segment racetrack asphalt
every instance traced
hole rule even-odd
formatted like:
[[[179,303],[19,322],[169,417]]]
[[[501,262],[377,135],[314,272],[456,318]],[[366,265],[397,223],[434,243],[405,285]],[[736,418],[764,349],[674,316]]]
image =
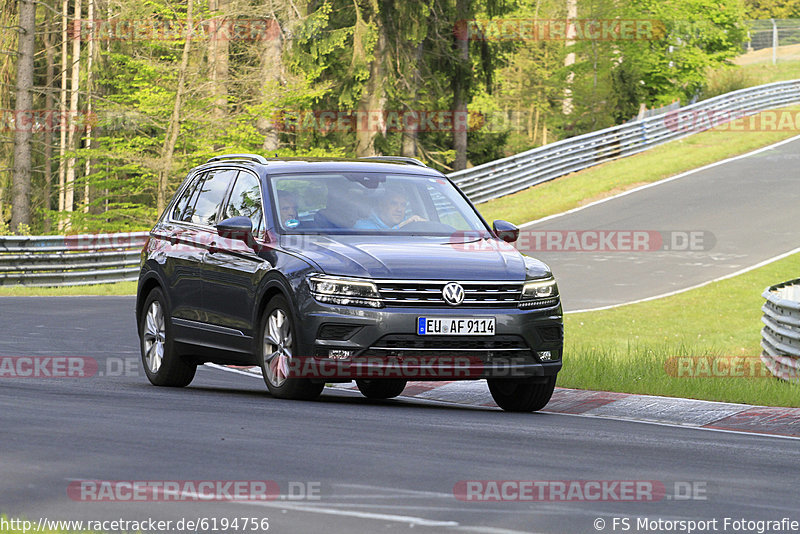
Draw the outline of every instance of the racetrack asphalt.
[[[189,388],[177,389],[151,387],[142,372],[131,297],[0,298],[0,305],[0,362],[11,357],[79,356],[96,363],[97,372],[84,378],[0,378],[0,514],[31,519],[91,520],[170,520],[268,518],[271,532],[490,532],[613,532],[631,524],[630,532],[667,531],[638,521],[716,521],[714,531],[746,531],[723,521],[799,520],[796,485],[800,453],[796,440],[798,419],[794,410],[778,414],[739,405],[687,405],[685,401],[559,389],[545,413],[510,414],[491,406],[482,382],[409,387],[407,396],[388,401],[370,401],[345,387],[327,388],[317,402],[274,400],[260,380],[203,366]],[[631,230],[674,236],[670,232],[702,232],[706,249],[689,251],[531,251],[550,264],[558,278],[566,311],[612,305],[682,289],[740,270],[796,248],[800,190],[797,186],[800,139],[525,227],[523,231]],[[250,502],[200,501],[190,492],[181,493],[183,500],[91,502],[91,495],[68,491],[83,482],[253,481],[273,481],[281,493],[275,500]],[[625,496],[613,490],[596,500],[587,492],[567,498],[553,490],[544,499],[512,498],[494,501],[487,481],[505,481],[508,489],[533,480],[551,490],[563,483],[585,491],[587,481],[618,487],[631,481],[661,488],[661,493]],[[463,487],[480,488],[472,496],[489,500],[464,500]]]
[[[557,278],[565,312],[612,306],[682,290],[737,272],[800,247],[800,141],[800,137],[643,187],[583,208],[523,225],[518,249],[548,263]],[[624,239],[637,231],[641,237],[639,250],[634,250],[633,243]]]
[[[467,406],[414,397],[376,403],[347,390],[327,388],[318,402],[283,401],[270,397],[262,381],[201,366],[192,385],[182,390],[149,386],[139,363],[131,297],[0,298],[0,356],[86,356],[97,361],[98,373],[88,378],[5,378],[0,380],[0,511],[13,517],[60,519],[144,519],[231,518],[243,515],[269,519],[271,532],[400,532],[413,528],[415,532],[596,532],[596,520],[606,521],[602,531],[610,531],[614,520],[643,518],[685,520],[740,518],[754,520],[798,518],[795,485],[800,452],[795,441],[784,438],[555,413],[511,414],[489,406]],[[90,502],[67,492],[71,484],[87,481],[274,481],[283,497],[269,502]],[[580,485],[590,480],[619,485],[633,480],[663,489],[650,500],[647,492],[630,501],[612,490],[604,499],[587,499],[588,492],[570,500],[553,491],[543,500],[463,501],[465,483],[484,484],[471,498],[490,497],[487,481],[537,481],[550,489],[563,482]],[[290,488],[303,488],[314,497],[292,500]]]

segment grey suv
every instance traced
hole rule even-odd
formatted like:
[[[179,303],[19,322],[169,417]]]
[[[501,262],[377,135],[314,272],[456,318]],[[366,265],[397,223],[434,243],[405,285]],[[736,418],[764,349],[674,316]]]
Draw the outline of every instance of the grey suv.
[[[490,228],[459,189],[444,175],[411,158],[384,157],[349,160],[280,160],[245,154],[216,156],[190,172],[151,232],[142,254],[136,309],[144,369],[151,384],[183,387],[192,381],[198,364],[259,365],[272,396],[299,399],[317,398],[326,383],[354,381],[365,397],[383,399],[399,396],[409,380],[486,380],[494,400],[506,411],[533,411],[543,408],[550,399],[561,364],[563,341],[562,310],[556,283],[546,264],[518,252],[511,244],[520,232],[513,224],[497,220]]]

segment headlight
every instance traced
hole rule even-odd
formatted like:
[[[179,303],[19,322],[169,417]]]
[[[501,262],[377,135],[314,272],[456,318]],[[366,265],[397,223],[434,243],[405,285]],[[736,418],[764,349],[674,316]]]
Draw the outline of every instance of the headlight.
[[[549,279],[532,280],[525,283],[522,290],[520,307],[525,308],[541,308],[554,306],[558,304],[559,300],[557,284],[553,278],[547,278]]]
[[[553,278],[526,282],[523,287],[522,296],[523,300],[538,298],[548,298],[558,296],[557,284]]]
[[[355,279],[335,277],[326,275],[311,275],[308,280],[312,294],[318,301],[331,304],[361,306],[380,308],[382,304],[376,285],[370,281]]]

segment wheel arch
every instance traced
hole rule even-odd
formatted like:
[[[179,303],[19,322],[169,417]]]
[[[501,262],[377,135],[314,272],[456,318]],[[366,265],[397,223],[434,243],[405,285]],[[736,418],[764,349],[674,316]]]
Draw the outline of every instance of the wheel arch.
[[[164,285],[157,275],[152,271],[139,281],[139,287],[137,293],[137,297],[135,313],[136,313],[137,325],[141,322],[141,316],[143,309],[143,307],[148,295],[156,288],[160,289],[169,307],[170,301],[169,296],[164,289]]]

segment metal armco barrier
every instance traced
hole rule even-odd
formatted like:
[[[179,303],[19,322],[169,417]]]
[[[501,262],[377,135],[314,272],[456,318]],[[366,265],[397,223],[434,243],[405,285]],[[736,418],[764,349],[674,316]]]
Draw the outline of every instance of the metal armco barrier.
[[[762,339],[761,343],[762,351],[761,359],[765,366],[776,376],[785,380],[797,382],[800,375],[800,278],[766,288],[762,296],[767,300],[762,307],[763,314],[762,321],[765,325],[762,329]]]
[[[479,203],[513,193],[543,182],[611,160],[641,152],[658,145],[764,110],[800,103],[800,79],[742,89],[651,117],[560,141],[448,175],[474,203]],[[118,282],[137,278],[140,247],[145,243],[147,232],[68,236],[0,236],[0,285],[55,286]],[[794,327],[800,330],[800,321],[795,308]],[[799,111],[792,127],[800,123]],[[799,337],[793,337],[796,348]],[[796,329],[792,335],[800,336]]]
[[[764,110],[778,108],[800,102],[800,80],[791,80],[738,90],[655,116],[566,139],[512,156],[452,173],[448,175],[474,203],[480,203],[520,191],[537,184],[608,161],[641,152],[658,145],[727,123],[734,118],[745,117]],[[792,127],[800,121],[799,116]]]
[[[149,232],[62,236],[0,236],[0,285],[49,286],[60,286],[110,283],[138,279],[138,274],[141,249]]]

